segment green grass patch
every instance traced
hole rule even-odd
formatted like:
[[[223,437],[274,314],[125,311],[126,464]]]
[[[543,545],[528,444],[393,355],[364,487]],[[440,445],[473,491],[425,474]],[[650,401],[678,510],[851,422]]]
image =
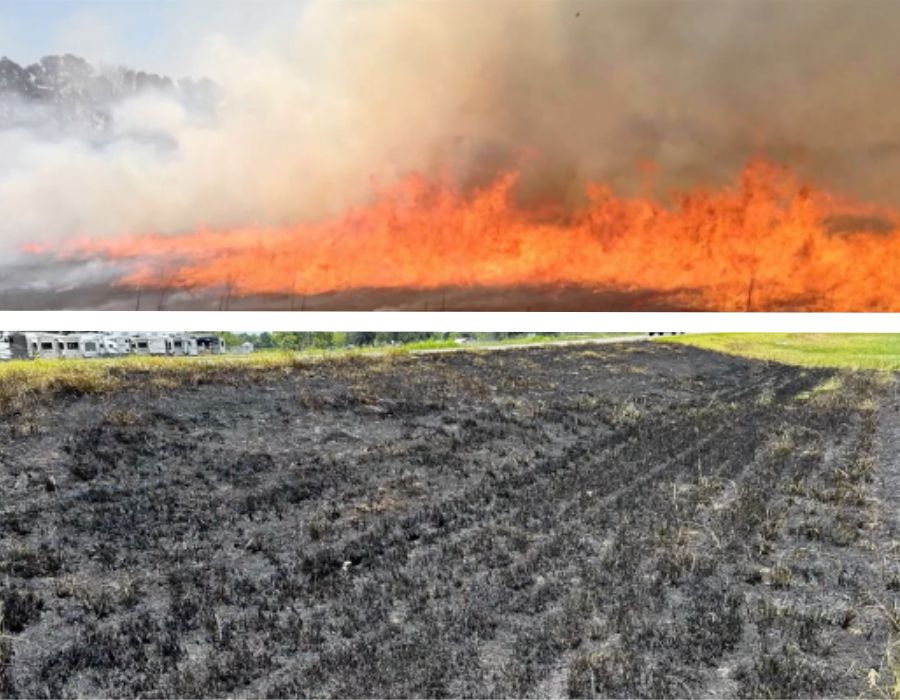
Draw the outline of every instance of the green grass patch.
[[[819,334],[799,333],[727,333],[723,334],[686,335],[659,338],[656,342],[683,344],[733,355],[800,366],[844,368],[863,370],[900,370],[900,334],[858,334],[836,333]]]

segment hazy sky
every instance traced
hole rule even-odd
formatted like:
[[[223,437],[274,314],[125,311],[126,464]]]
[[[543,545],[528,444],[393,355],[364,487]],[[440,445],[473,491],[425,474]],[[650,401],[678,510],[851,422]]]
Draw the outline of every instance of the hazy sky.
[[[306,4],[305,0],[0,0],[0,53],[19,63],[30,63],[49,53],[75,53],[95,63],[122,63],[138,69],[181,76],[188,72],[191,56],[199,41],[222,35],[235,44],[253,43],[264,29],[270,33],[272,25],[295,25]]]

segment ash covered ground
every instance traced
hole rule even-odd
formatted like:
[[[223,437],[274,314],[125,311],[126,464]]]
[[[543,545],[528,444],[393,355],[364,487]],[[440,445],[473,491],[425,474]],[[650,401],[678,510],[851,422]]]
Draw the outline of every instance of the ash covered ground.
[[[847,696],[880,692],[867,684],[868,670],[882,668],[891,633],[888,613],[899,600],[900,419],[894,385],[871,375],[802,369],[738,359],[687,348],[642,344],[416,356],[355,358],[254,374],[229,371],[184,382],[162,375],[135,377],[127,388],[105,395],[34,397],[6,407],[0,427],[0,695],[9,697],[304,696]]]

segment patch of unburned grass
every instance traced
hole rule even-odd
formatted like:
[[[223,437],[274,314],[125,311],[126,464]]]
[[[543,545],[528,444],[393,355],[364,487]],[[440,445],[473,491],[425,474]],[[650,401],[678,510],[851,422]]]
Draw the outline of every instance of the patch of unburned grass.
[[[798,393],[794,398],[799,401],[806,401],[813,407],[825,409],[847,408],[865,413],[876,411],[878,404],[877,398],[894,379],[890,373],[859,370],[844,370],[820,382],[808,390]]]
[[[806,391],[801,392],[795,397],[799,400],[806,400],[821,401],[826,397],[832,395],[837,392],[842,388],[842,382],[840,376],[833,376],[824,380]]]
[[[733,355],[800,366],[895,371],[900,370],[900,334],[796,333],[723,333],[676,336],[659,338],[655,342],[683,344]]]
[[[103,393],[118,389],[140,378],[149,378],[156,387],[166,389],[196,382],[201,376],[225,370],[273,370],[316,361],[319,356],[284,352],[273,352],[240,356],[180,357],[149,357],[137,356],[95,359],[16,360],[0,363],[0,408],[9,408],[29,396],[39,394],[80,396]]]

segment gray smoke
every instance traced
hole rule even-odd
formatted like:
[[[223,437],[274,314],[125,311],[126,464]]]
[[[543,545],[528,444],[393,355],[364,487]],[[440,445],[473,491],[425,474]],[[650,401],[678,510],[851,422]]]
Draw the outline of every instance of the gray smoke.
[[[0,237],[7,251],[22,243],[154,231],[177,234],[203,223],[211,228],[279,224],[336,213],[370,195],[372,176],[385,183],[408,171],[449,172],[461,185],[481,185],[500,169],[522,164],[521,196],[574,203],[588,180],[604,180],[623,193],[635,190],[641,178],[635,164],[650,160],[658,166],[657,192],[729,181],[748,159],[758,154],[789,165],[812,181],[867,200],[900,205],[900,101],[898,97],[900,4],[889,0],[754,1],[736,0],[571,0],[394,1],[359,3],[314,0],[293,27],[276,23],[254,48],[217,36],[197,36],[195,57],[182,73],[212,78],[220,88],[214,114],[201,115],[173,91],[149,90],[115,101],[102,142],[71,131],[50,130],[26,122],[0,132]]]

